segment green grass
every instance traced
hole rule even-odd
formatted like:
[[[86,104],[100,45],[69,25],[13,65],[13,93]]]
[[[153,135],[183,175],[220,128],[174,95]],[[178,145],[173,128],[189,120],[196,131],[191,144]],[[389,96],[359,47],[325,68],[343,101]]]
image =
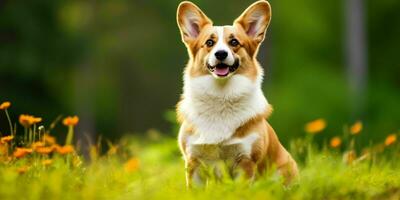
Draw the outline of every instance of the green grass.
[[[303,138],[293,139],[288,149],[298,163],[300,170],[300,178],[288,186],[284,186],[282,178],[272,169],[252,183],[240,178],[233,180],[226,175],[221,181],[210,179],[204,188],[186,189],[184,163],[175,138],[164,137],[155,130],[151,130],[141,138],[129,136],[122,138],[118,143],[112,144],[106,140],[87,146],[88,156],[83,156],[81,152],[84,143],[79,142],[77,146],[70,145],[74,134],[74,127],[79,121],[78,117],[69,117],[63,120],[63,124],[68,127],[66,145],[62,146],[49,135],[60,120],[60,117],[48,127],[39,126],[42,119],[27,115],[19,117],[19,123],[25,127],[17,132],[6,110],[11,104],[1,103],[0,110],[5,109],[11,135],[6,136],[0,132],[0,200],[15,199],[39,200],[48,199],[105,199],[109,200],[118,199],[277,199],[377,199],[400,199],[400,147],[396,141],[398,133],[389,135],[385,141],[361,148],[358,140],[363,124],[359,122],[349,128],[345,127],[342,136],[337,136],[339,143],[326,145],[318,144],[315,137],[320,137],[327,124],[321,119],[308,123],[305,130],[310,133]],[[167,119],[175,123],[174,115],[169,112]],[[17,149],[22,146],[26,149]]]
[[[292,152],[300,162],[300,180],[288,187],[284,187],[280,178],[272,172],[251,184],[226,178],[220,183],[211,180],[206,188],[189,190],[185,188],[184,164],[174,139],[166,138],[151,140],[140,138],[123,139],[117,146],[118,150],[114,153],[98,156],[97,152],[92,150],[92,158],[85,161],[80,157],[54,155],[53,162],[50,166],[46,167],[42,165],[40,156],[30,155],[24,158],[0,164],[0,199],[400,199],[400,165],[398,153],[394,146],[380,154],[348,165],[344,163],[340,152],[332,150],[316,150],[303,140],[306,150],[298,152],[298,145],[292,145]],[[134,157],[140,161],[138,167],[134,166],[131,170],[126,170],[124,165],[130,157]],[[16,171],[21,166],[30,166],[29,170],[21,174]]]

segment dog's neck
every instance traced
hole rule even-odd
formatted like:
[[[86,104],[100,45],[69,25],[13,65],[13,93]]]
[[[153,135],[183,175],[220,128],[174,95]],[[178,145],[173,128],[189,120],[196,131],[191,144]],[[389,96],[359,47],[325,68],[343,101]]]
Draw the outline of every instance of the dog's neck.
[[[184,78],[184,89],[183,98],[179,110],[185,117],[188,122],[194,126],[196,139],[195,143],[200,144],[217,144],[230,139],[237,129],[254,117],[264,113],[269,109],[269,105],[261,89],[262,75],[255,82],[242,75],[234,75],[228,79],[224,80],[219,80],[209,75],[199,77],[193,78],[186,76]]]

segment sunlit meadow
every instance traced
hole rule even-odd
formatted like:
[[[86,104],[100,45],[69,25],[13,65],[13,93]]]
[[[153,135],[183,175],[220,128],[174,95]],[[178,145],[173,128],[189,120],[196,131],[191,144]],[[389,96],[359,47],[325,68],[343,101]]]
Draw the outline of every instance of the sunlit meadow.
[[[155,130],[149,130],[145,137],[137,138],[128,135],[116,143],[111,143],[105,138],[90,146],[88,155],[82,156],[83,142],[74,145],[74,127],[79,124],[79,116],[58,117],[47,128],[42,125],[44,118],[26,114],[21,114],[18,119],[10,119],[9,112],[13,112],[10,101],[0,104],[1,117],[9,121],[9,127],[0,127],[0,199],[400,199],[400,151],[397,139],[399,133],[379,133],[388,135],[384,141],[372,141],[368,146],[356,148],[358,139],[363,133],[363,124],[361,120],[343,126],[343,132],[320,144],[315,141],[325,132],[329,122],[322,118],[306,123],[304,129],[304,137],[291,140],[289,149],[300,165],[300,178],[287,187],[282,185],[282,180],[272,169],[264,176],[249,184],[241,179],[233,180],[227,177],[218,183],[211,179],[205,188],[188,190],[185,186],[184,165],[175,138],[164,137]],[[57,126],[63,126],[65,131],[56,133],[53,129]],[[64,138],[58,142],[56,138]]]

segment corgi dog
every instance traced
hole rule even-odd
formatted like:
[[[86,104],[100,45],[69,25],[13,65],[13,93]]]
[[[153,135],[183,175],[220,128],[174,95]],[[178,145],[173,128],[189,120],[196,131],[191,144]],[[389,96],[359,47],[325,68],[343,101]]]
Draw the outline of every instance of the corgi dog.
[[[258,174],[263,174],[268,167],[274,166],[284,178],[287,183],[298,175],[297,164],[288,152],[281,144],[274,130],[266,120],[273,110],[266,99],[261,88],[263,77],[263,69],[256,59],[259,47],[263,40],[271,18],[271,7],[267,1],[261,0],[251,5],[229,26],[214,26],[212,21],[193,2],[183,1],[177,8],[177,21],[183,42],[187,48],[189,56],[189,60],[184,71],[184,82],[183,93],[177,107],[177,117],[181,125],[178,138],[179,147],[185,159],[186,177],[187,184],[189,188],[193,183],[202,185],[207,180],[200,171],[203,165],[213,166],[216,162],[230,163],[228,166],[233,177],[237,176],[238,170],[252,181]]]

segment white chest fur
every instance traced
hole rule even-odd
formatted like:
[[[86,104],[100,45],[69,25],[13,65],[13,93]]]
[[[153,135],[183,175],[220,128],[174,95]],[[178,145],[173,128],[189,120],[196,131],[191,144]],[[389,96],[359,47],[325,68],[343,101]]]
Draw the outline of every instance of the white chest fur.
[[[252,81],[246,77],[241,75],[235,75],[227,80],[217,80],[210,75],[200,77],[192,78],[185,76],[184,97],[179,111],[185,116],[185,120],[194,125],[196,129],[195,136],[191,141],[192,144],[219,144],[230,139],[236,130],[238,128],[253,117],[264,112],[268,108],[268,103],[261,90],[261,76],[257,81]]]
[[[218,160],[233,160],[241,156],[250,156],[253,144],[260,136],[256,133],[252,133],[242,138],[235,138],[227,140],[222,143],[218,144],[196,144],[195,142],[197,139],[198,135],[188,136],[187,141],[186,147],[188,155],[195,157],[204,161],[210,161],[212,162]]]

